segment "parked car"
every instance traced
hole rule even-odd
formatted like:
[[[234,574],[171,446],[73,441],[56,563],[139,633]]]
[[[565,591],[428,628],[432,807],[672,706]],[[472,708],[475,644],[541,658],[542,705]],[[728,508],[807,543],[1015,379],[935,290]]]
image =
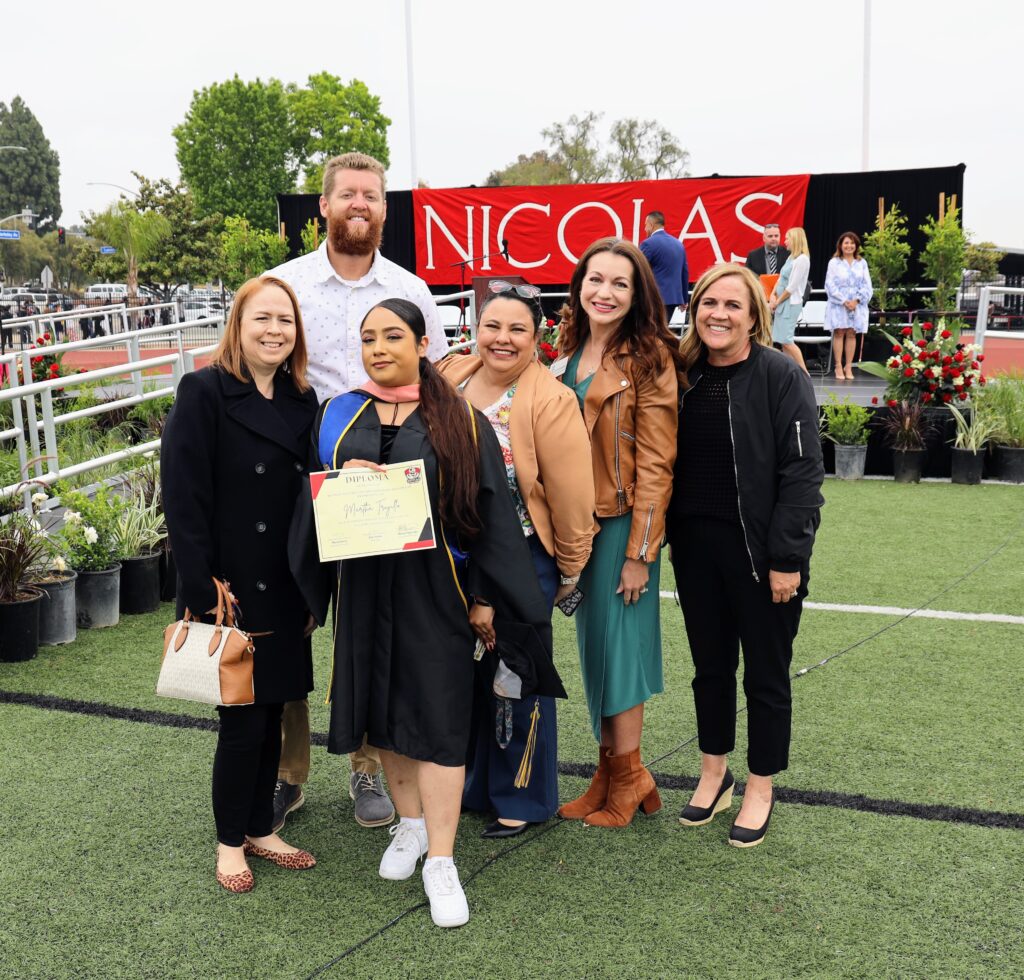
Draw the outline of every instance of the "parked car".
[[[85,292],[85,300],[102,300],[108,303],[122,301],[128,296],[128,285],[121,283],[96,283],[88,287]]]

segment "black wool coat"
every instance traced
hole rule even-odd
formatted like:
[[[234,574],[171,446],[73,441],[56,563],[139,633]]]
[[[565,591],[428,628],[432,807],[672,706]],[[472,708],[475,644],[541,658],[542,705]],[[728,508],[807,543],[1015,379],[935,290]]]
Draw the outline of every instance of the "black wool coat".
[[[310,430],[319,404],[312,389],[300,394],[288,373],[278,371],[272,401],[265,398],[252,383],[239,381],[221,369],[211,366],[183,376],[162,436],[161,483],[170,543],[178,573],[178,616],[188,607],[194,614],[204,613],[217,603],[213,577],[228,581],[242,614],[241,627],[250,632],[270,634],[255,638],[254,679],[256,703],[278,703],[305,698],[313,686],[310,639],[302,637],[308,608],[290,572],[287,555],[289,526],[300,490],[307,486],[306,467]]]

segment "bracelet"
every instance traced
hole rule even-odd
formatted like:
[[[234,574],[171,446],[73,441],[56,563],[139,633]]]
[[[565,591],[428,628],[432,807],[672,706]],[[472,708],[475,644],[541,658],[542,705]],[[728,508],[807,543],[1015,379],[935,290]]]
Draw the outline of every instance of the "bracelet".
[[[566,576],[564,575],[560,576],[560,584],[564,586],[569,585],[575,586],[579,582],[580,576],[578,574],[574,576]]]

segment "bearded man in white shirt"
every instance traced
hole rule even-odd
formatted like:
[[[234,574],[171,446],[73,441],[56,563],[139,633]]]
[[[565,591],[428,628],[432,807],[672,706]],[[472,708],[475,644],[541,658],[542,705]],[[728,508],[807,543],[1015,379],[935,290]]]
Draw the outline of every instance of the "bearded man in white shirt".
[[[436,305],[424,281],[381,255],[379,250],[386,213],[385,170],[378,160],[355,151],[332,158],[325,166],[319,212],[327,221],[327,237],[318,250],[285,263],[267,272],[291,284],[300,302],[309,358],[307,376],[321,401],[358,387],[367,380],[360,351],[360,327],[365,314],[383,298],[406,298],[419,306],[425,317],[429,342],[428,356],[435,361],[446,355],[448,344]],[[282,752],[274,803],[274,832],[281,830],[289,814],[304,804],[303,784],[308,780],[310,736],[308,700],[286,703],[282,721]],[[352,770],[349,786],[356,822],[365,827],[386,826],[394,819],[394,807],[384,788],[378,751],[364,743],[363,748],[350,756]]]

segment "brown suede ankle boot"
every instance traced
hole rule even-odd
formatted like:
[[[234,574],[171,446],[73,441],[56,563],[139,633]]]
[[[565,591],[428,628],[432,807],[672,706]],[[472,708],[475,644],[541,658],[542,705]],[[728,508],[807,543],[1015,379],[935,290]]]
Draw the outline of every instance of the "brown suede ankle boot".
[[[586,816],[584,823],[589,826],[622,827],[630,823],[638,807],[646,814],[652,814],[661,808],[660,797],[653,778],[641,762],[639,749],[617,756],[608,754],[610,781],[607,798],[603,808]]]
[[[607,757],[609,750],[602,745],[599,749],[599,763],[588,790],[580,797],[560,807],[557,814],[564,819],[582,819],[604,806],[608,792],[609,784],[609,771]]]

